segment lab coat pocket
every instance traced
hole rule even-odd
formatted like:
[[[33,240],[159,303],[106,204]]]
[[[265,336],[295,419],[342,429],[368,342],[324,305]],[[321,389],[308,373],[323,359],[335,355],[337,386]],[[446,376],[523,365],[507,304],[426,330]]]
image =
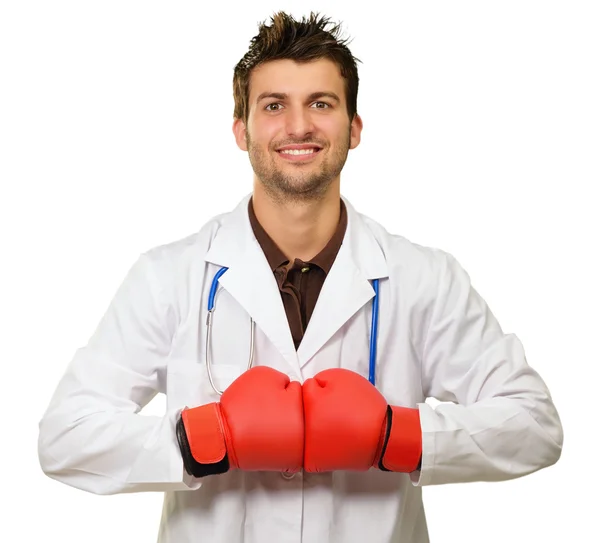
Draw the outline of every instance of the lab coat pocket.
[[[213,388],[210,382],[206,365],[196,360],[187,361],[178,361],[172,364],[169,370],[168,385],[168,396],[173,408],[192,407],[220,400],[220,396]],[[239,365],[219,364],[212,367],[212,377],[214,385],[218,390],[223,391],[242,373],[243,369]]]

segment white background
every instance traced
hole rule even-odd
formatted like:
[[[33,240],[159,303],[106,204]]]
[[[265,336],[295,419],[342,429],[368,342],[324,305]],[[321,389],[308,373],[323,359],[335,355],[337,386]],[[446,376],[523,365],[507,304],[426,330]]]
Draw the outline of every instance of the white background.
[[[87,341],[129,267],[143,250],[195,233],[211,216],[232,209],[251,188],[252,173],[246,154],[236,148],[232,134],[232,70],[257,32],[257,24],[279,8],[300,16],[316,9],[342,22],[354,55],[360,59],[359,111],[365,124],[361,146],[351,153],[342,177],[342,191],[357,209],[417,243],[443,248],[458,258],[504,328],[522,339],[530,363],[548,384],[564,424],[565,442],[561,460],[555,466],[513,482],[426,487],[424,494],[432,542],[598,541],[598,436],[600,425],[595,399],[599,379],[600,293],[598,185],[600,181],[600,11],[597,1],[549,1],[357,2],[353,9],[344,2],[210,2],[103,1],[4,1],[0,10],[0,179],[2,393],[0,398],[2,487],[9,506],[3,508],[1,541],[155,542],[162,499],[160,493],[97,497],[45,478],[37,461],[37,424],[59,379],[76,349]],[[161,413],[165,404],[160,396],[148,406],[148,412]]]

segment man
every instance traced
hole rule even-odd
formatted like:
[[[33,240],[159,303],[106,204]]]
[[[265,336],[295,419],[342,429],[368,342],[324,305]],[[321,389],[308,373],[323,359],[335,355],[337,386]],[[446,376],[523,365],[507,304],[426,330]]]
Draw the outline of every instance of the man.
[[[358,77],[355,60],[328,20],[314,15],[299,22],[280,12],[263,26],[234,72],[234,136],[239,147],[248,153],[254,173],[254,190],[234,211],[211,219],[198,233],[144,253],[132,267],[87,346],[76,353],[40,424],[39,453],[43,471],[59,481],[98,494],[162,490],[165,498],[159,541],[262,542],[266,541],[420,543],[428,541],[421,491],[424,485],[474,481],[498,481],[519,477],[556,463],[562,450],[562,426],[548,391],[539,375],[527,364],[520,340],[504,333],[456,260],[441,250],[423,247],[388,233],[373,220],[359,214],[340,193],[340,175],[349,151],[360,143],[362,122],[357,110]],[[167,395],[167,411],[164,418],[137,414],[159,391]],[[434,409],[425,402],[428,396],[447,402]]]

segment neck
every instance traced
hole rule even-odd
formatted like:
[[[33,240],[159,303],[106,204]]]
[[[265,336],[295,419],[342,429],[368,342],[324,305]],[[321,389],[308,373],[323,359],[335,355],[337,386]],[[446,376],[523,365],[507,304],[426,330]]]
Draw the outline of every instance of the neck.
[[[259,181],[255,180],[252,199],[254,211],[259,222],[266,232],[282,251],[292,264],[295,258],[308,261],[318,254],[328,243],[338,227],[340,215],[340,193],[339,180],[332,183],[322,198],[303,201],[276,201],[267,194]]]

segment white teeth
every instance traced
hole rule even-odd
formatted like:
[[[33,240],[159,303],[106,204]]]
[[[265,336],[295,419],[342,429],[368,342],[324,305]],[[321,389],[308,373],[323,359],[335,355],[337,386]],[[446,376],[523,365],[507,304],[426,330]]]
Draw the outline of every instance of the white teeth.
[[[284,150],[280,152],[284,154],[298,155],[302,155],[311,154],[315,152],[316,151],[313,147],[313,149],[295,150]]]

